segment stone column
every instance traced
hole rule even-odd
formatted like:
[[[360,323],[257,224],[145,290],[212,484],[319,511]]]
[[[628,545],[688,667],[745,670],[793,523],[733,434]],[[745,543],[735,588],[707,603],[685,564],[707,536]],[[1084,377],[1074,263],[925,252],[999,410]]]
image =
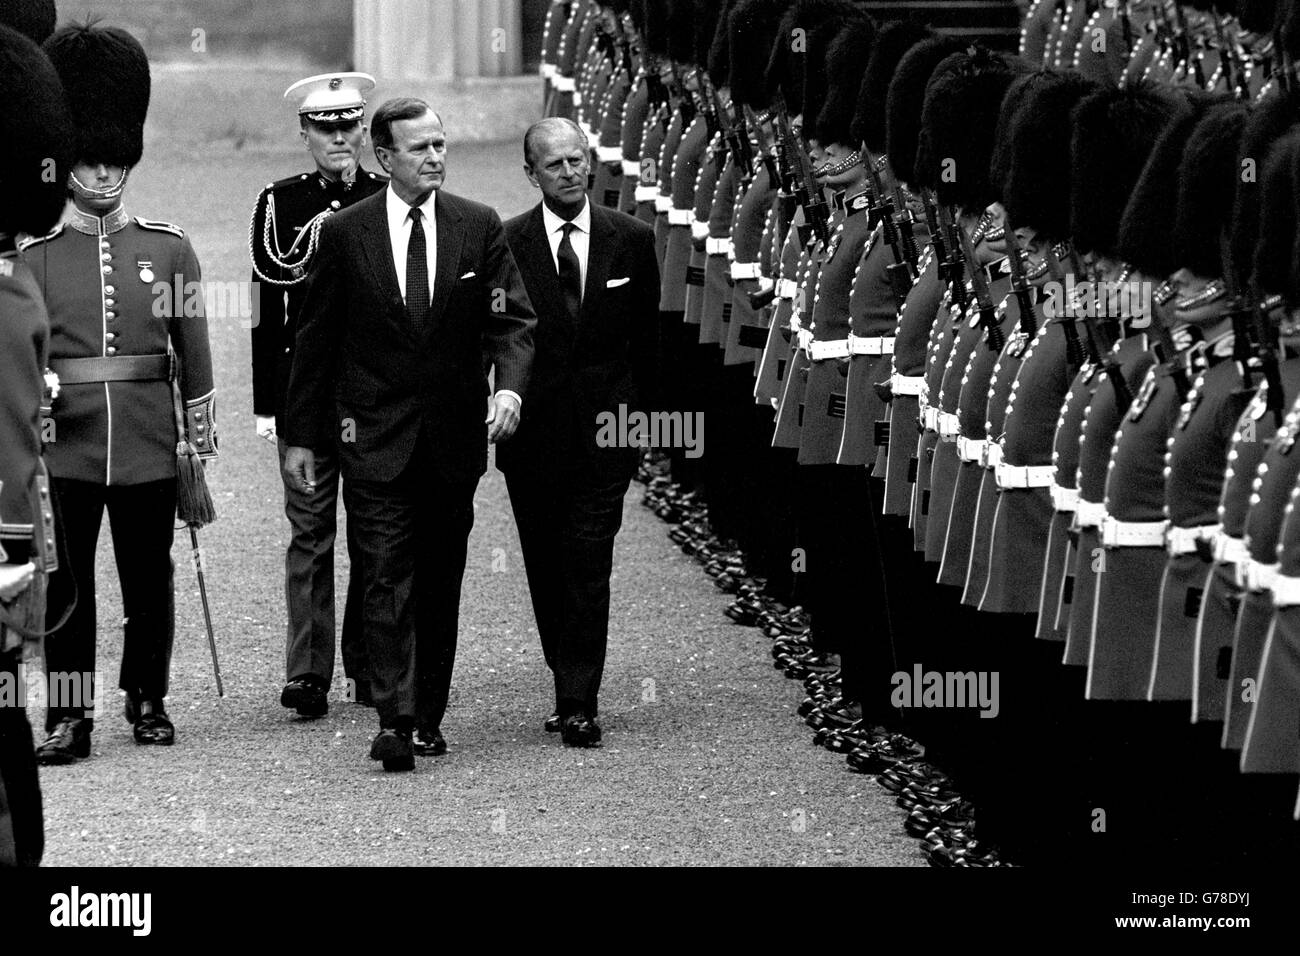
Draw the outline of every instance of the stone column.
[[[520,0],[354,0],[355,68],[390,80],[435,82],[478,77],[518,76],[523,63]]]

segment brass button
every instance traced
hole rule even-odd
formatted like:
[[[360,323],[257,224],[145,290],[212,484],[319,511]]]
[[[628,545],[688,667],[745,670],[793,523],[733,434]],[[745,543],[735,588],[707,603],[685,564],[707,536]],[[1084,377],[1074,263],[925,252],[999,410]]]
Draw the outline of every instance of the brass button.
[[[101,260],[104,262],[110,262],[112,259],[112,255],[109,251],[105,251],[101,253]]]
[[[106,307],[111,308],[115,305],[115,299],[109,297],[105,299],[104,303]]]
[[[113,321],[116,317],[116,313],[113,311],[105,311],[105,319],[108,321]]]
[[[114,286],[110,285],[105,285],[104,291],[106,295],[111,296],[115,294],[115,290]]]
[[[103,274],[107,275],[112,274],[114,268],[110,265],[103,265],[102,270]]]
[[[112,342],[116,340],[117,335],[112,332],[108,332],[105,337],[107,342]]]
[[[117,351],[116,347],[108,346],[105,352],[109,355],[115,355]]]

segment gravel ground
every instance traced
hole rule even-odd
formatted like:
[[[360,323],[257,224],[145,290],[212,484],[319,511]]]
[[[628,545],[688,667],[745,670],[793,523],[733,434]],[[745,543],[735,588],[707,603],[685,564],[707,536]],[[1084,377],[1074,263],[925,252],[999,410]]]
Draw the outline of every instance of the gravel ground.
[[[110,688],[89,761],[43,770],[49,865],[362,864],[789,864],[924,865],[916,843],[901,832],[904,814],[874,782],[811,743],[811,733],[793,713],[802,688],[774,671],[760,632],[731,625],[722,613],[728,599],[666,539],[666,526],[638,504],[639,485],[629,493],[615,560],[610,647],[602,695],[603,749],[570,751],[540,727],[551,703],[550,677],[542,660],[504,483],[492,469],[478,487],[462,606],[460,647],[445,732],[451,748],[447,757],[419,760],[414,774],[384,774],[366,755],[376,724],[373,711],[343,701],[341,660],[327,718],[303,722],[277,704],[283,674],[283,547],[287,532],[274,451],[252,433],[248,334],[235,318],[212,323],[223,453],[208,475],[221,518],[201,534],[227,697],[216,697],[186,534],[177,539],[178,629],[169,708],[178,729],[173,749],[136,747],[119,713],[120,603],[105,523],[99,558],[102,687]],[[193,238],[208,280],[247,279],[247,217],[261,185],[303,167],[305,151],[252,152],[156,146],[133,177],[129,211],[182,224]],[[517,146],[452,146],[448,188],[493,204],[505,218],[536,200],[520,170]],[[346,567],[339,567],[339,620]]]

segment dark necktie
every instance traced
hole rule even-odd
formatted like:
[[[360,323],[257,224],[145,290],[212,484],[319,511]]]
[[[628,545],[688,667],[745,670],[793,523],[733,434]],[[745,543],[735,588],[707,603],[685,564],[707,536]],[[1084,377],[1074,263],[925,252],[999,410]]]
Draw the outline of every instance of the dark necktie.
[[[406,306],[408,315],[414,325],[418,328],[422,325],[429,306],[430,294],[429,286],[426,238],[421,224],[422,212],[418,207],[412,207],[410,213],[412,224],[408,246],[406,268]]]
[[[558,247],[558,273],[570,317],[576,319],[580,310],[582,295],[581,269],[578,257],[570,241],[570,234],[577,228],[573,222],[566,222],[562,225],[563,235]]]

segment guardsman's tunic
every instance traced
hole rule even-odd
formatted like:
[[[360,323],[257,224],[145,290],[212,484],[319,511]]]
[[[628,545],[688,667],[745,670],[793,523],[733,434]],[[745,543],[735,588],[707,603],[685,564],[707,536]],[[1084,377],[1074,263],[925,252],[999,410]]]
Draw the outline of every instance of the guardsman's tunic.
[[[918,405],[918,474],[914,491],[911,521],[914,534],[914,548],[924,553],[925,561],[937,563],[941,561],[947,514],[936,520],[933,529],[929,520],[933,483],[934,460],[940,440],[939,419],[942,404],[940,395],[949,357],[958,336],[966,324],[964,309],[952,301],[950,288],[944,292],[931,330],[924,389]]]
[[[754,394],[756,403],[767,403],[779,408],[779,402],[784,393],[798,336],[790,320],[803,305],[798,293],[805,285],[807,274],[812,267],[812,257],[809,249],[801,246],[799,240],[802,210],[798,211],[793,227],[787,230],[781,245],[777,271],[773,278],[775,289],[764,350],[759,362]],[[733,277],[757,273],[757,263],[745,263],[740,258],[744,247],[738,247],[737,258],[732,268]]]
[[[706,269],[708,236],[710,231],[710,219],[718,186],[728,159],[719,133],[711,139],[696,175],[692,196],[691,221],[689,225],[690,240],[685,282],[686,293],[684,322],[699,327],[695,330],[698,344],[720,345],[722,340],[721,298],[717,295],[718,289],[714,287],[714,308],[710,310],[706,323],[705,307],[709,291]],[[721,272],[715,268],[715,280],[721,278]]]
[[[641,185],[642,159],[641,155],[642,139],[645,132],[650,105],[650,89],[644,72],[638,74],[626,99],[620,121],[620,133],[619,137],[621,170],[619,209],[626,213],[635,215],[638,201],[637,192]]]
[[[547,116],[553,115],[556,104],[553,86],[553,79],[557,72],[557,59],[567,22],[569,6],[568,0],[551,0],[544,19],[542,47],[539,71],[544,80],[543,99],[543,107]]]

